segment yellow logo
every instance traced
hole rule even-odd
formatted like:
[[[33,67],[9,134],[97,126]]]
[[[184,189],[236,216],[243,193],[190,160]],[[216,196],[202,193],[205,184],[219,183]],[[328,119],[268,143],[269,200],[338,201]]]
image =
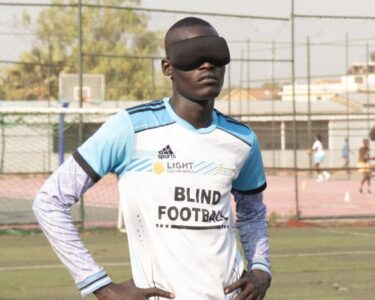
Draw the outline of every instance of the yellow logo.
[[[164,172],[165,170],[164,164],[161,162],[157,162],[153,165],[152,169],[156,174],[160,174]]]

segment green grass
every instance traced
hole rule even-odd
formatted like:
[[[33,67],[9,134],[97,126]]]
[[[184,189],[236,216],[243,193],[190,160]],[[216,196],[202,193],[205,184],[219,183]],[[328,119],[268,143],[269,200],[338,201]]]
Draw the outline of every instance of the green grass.
[[[272,285],[267,295],[266,300],[350,300],[367,300],[374,299],[375,291],[375,227],[363,227],[353,228],[349,227],[325,228],[272,228],[270,232],[271,254],[273,269],[273,278]],[[81,299],[67,271],[61,265],[45,239],[40,233],[8,232],[8,234],[0,234],[0,282],[1,290],[0,299],[5,300],[25,299],[34,300]],[[108,231],[88,231],[82,234],[85,243],[99,263],[121,263],[122,265],[105,267],[114,281],[122,281],[131,277],[130,266],[124,265],[129,261],[126,237],[120,232]],[[97,299],[93,296],[88,296],[88,300]],[[37,266],[45,267],[32,269]]]
[[[342,300],[346,299],[359,300],[374,299],[375,291],[375,228],[371,227],[359,228],[331,228],[287,229],[271,229],[271,248],[273,267],[273,283],[268,295],[267,299],[310,300],[316,299],[323,300]]]

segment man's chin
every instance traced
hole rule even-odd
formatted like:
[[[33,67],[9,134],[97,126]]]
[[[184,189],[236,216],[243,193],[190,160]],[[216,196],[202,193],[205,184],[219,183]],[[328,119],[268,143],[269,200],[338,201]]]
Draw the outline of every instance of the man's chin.
[[[212,89],[203,92],[198,95],[197,96],[197,100],[201,100],[202,101],[215,99],[220,93],[220,90],[216,89]]]
[[[192,101],[198,102],[211,101],[215,99],[220,93],[220,89],[216,89],[207,89],[201,90],[195,93],[190,93],[182,94],[184,97]]]
[[[211,95],[207,95],[196,97],[194,97],[190,98],[190,100],[198,102],[202,102],[215,100],[215,98],[219,95],[217,94],[209,94]]]

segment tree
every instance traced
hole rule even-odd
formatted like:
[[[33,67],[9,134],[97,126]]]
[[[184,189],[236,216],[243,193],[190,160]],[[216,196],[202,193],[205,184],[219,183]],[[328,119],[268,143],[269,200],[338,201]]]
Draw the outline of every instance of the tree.
[[[96,0],[89,3],[94,5],[83,5],[82,12],[82,23],[83,39],[82,43],[83,55],[83,73],[99,73],[105,75],[106,87],[106,99],[150,99],[153,95],[152,85],[153,76],[151,72],[153,68],[150,58],[142,59],[138,57],[145,57],[160,56],[162,43],[160,32],[151,31],[147,28],[148,16],[134,10],[114,8],[126,5],[138,5],[140,0]],[[18,25],[33,31],[37,42],[33,45],[31,50],[22,54],[19,59],[21,64],[8,66],[4,71],[4,91],[6,99],[46,99],[49,94],[51,98],[58,98],[58,77],[61,72],[70,73],[77,73],[79,69],[78,56],[79,47],[77,18],[78,9],[75,1],[71,0],[66,7],[50,7],[41,11],[34,24],[29,13],[25,12]],[[158,86],[165,87],[168,79],[162,79]],[[62,3],[56,0],[52,3]],[[108,8],[100,7],[105,4]],[[139,58],[129,58],[135,56]]]

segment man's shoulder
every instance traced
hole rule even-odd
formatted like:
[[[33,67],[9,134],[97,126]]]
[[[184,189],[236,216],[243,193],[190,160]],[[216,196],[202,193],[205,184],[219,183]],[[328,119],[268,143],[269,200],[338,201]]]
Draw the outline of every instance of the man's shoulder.
[[[173,123],[173,121],[170,117],[167,111],[164,100],[160,99],[161,100],[155,100],[135,106],[126,109],[126,110],[133,125],[135,132],[137,132]]]
[[[130,115],[135,115],[140,113],[144,113],[156,111],[160,110],[164,108],[165,110],[165,104],[162,98],[158,100],[152,100],[147,102],[127,108],[126,110],[129,114]]]
[[[253,130],[252,130],[250,126],[235,119],[216,110],[215,109],[218,119],[217,124],[218,128],[223,130],[237,137],[247,143],[251,145],[253,142],[255,138],[255,134]]]

